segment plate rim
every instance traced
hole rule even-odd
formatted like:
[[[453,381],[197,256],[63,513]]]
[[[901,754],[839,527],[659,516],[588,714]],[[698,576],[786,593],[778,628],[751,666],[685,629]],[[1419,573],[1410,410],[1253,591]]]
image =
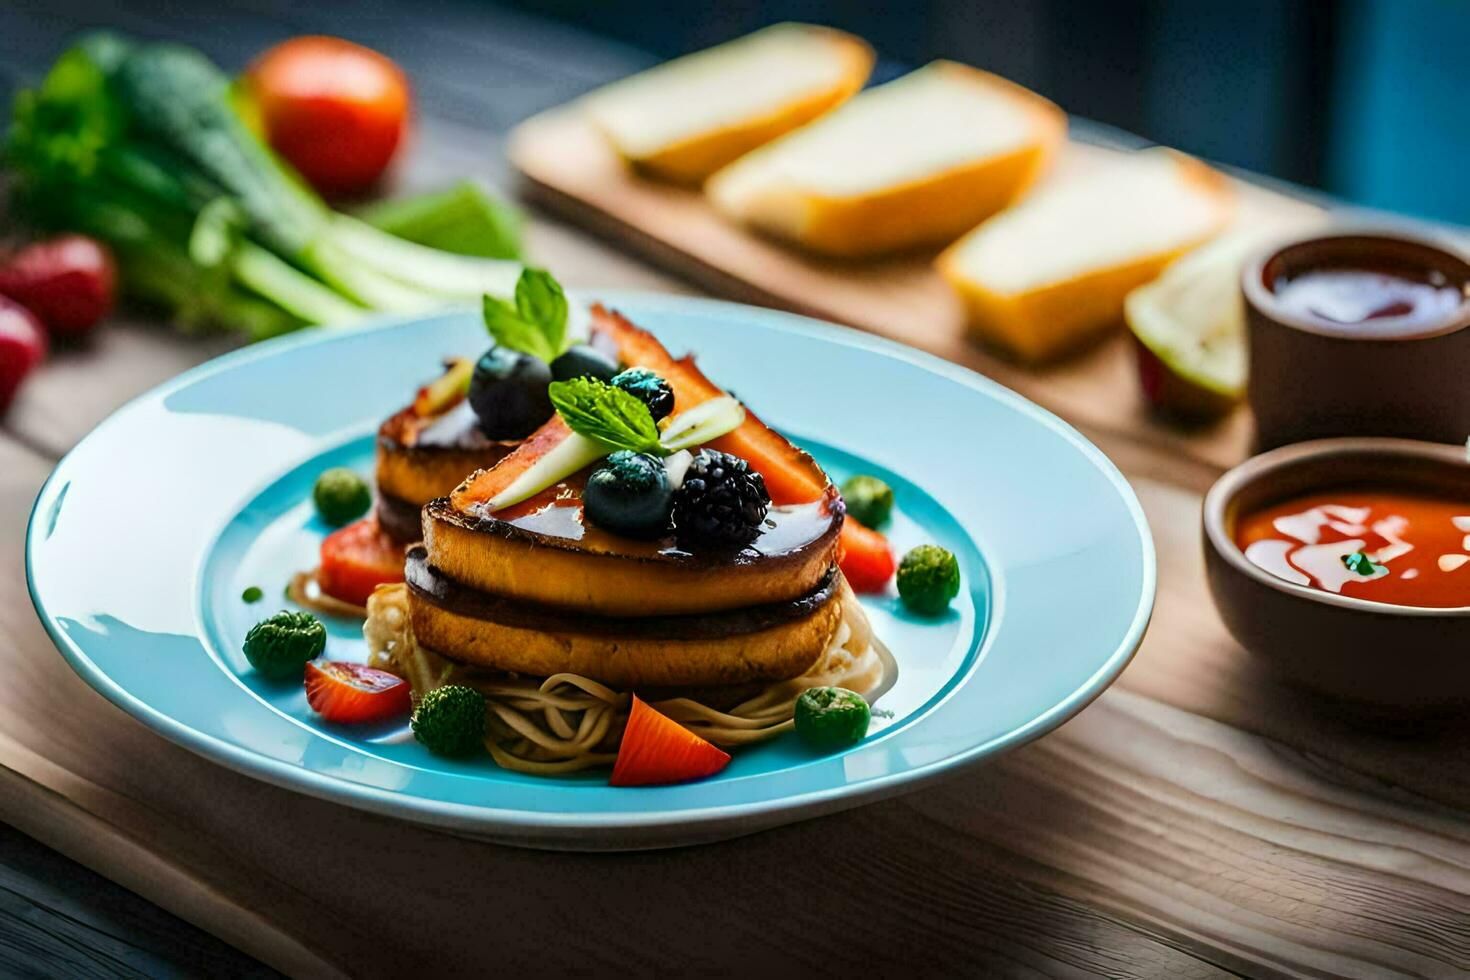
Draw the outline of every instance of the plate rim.
[[[144,402],[160,399],[199,380],[266,357],[328,341],[339,332],[328,328],[309,329],[247,345],[203,362],[143,392],[114,409],[58,460],[34,500],[27,523],[24,560],[27,592],[46,633],[72,669],[99,694],[168,741],[251,778],[323,800],[411,822],[514,843],[556,846],[561,835],[588,830],[637,833],[671,825],[686,829],[680,841],[715,838],[722,826],[737,834],[768,825],[853,807],[906,792],[958,773],[990,757],[1020,747],[1060,727],[1099,697],[1127,667],[1144,639],[1157,599],[1157,558],[1152,533],[1136,493],[1112,460],[1068,422],[990,377],[900,342],[789,311],[711,298],[641,290],[592,288],[568,289],[572,301],[668,307],[692,305],[736,315],[752,315],[777,320],[779,328],[904,361],[991,396],[1061,436],[1096,467],[1116,490],[1137,531],[1142,551],[1140,595],[1130,623],[1116,647],[1085,680],[1062,699],[1024,724],[948,756],[867,780],[769,799],[700,807],[611,812],[543,813],[439,800],[345,780],[264,756],[230,741],[198,731],[138,698],[101,670],[46,610],[34,576],[33,560],[42,507],[70,458],[122,416]],[[415,314],[386,314],[353,325],[352,333],[383,332],[474,308],[456,306]]]

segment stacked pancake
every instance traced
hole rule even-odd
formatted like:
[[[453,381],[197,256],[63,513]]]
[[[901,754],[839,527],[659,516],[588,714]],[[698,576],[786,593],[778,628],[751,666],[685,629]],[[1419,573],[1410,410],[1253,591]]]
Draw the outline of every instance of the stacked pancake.
[[[441,412],[423,406],[423,398],[390,416],[380,426],[377,437],[375,477],[378,491],[375,513],[382,530],[401,545],[420,541],[420,515],[425,503],[450,493],[468,473],[493,466],[516,447],[517,442],[490,439],[482,431],[477,417],[467,400],[460,396]]]
[[[615,709],[633,692],[667,705],[680,701],[670,713],[715,742],[747,741],[789,729],[793,700],[805,687],[842,681],[870,692],[888,675],[858,604],[836,565],[843,512],[838,492],[816,462],[747,412],[744,423],[709,446],[745,459],[763,477],[773,503],[756,537],[744,547],[689,551],[672,536],[645,541],[621,536],[582,520],[581,492],[590,470],[583,470],[514,505],[492,510],[489,503],[572,434],[556,416],[516,449],[422,509],[422,543],[408,551],[405,586],[379,590],[370,604],[367,632],[375,657],[411,679],[419,695],[453,676],[486,692],[535,715],[541,701],[560,688],[559,702],[588,692]],[[594,329],[615,343],[622,366],[650,368],[670,383],[675,393],[674,415],[726,394],[700,372],[691,358],[675,359],[651,335],[605,309],[593,308]],[[578,764],[603,757],[566,750],[563,761]],[[501,715],[524,736],[520,716],[509,710]],[[563,734],[557,745],[596,746]]]
[[[509,508],[490,514],[485,504],[570,431],[555,417],[518,449],[423,509],[423,546],[410,551],[406,568],[413,626],[419,641],[447,657],[495,669],[534,676],[575,673],[624,690],[721,687],[786,679],[806,672],[826,648],[839,620],[837,546],[842,517],[837,491],[812,459],[750,416],[743,427],[784,448],[785,464],[805,478],[808,499],[774,505],[759,536],[746,548],[694,554],[667,539],[647,541],[622,537],[589,525],[580,518],[581,473]],[[677,363],[655,338],[601,308],[593,315],[599,329],[616,339],[621,363],[655,370],[675,385],[675,414],[722,393],[689,362]]]

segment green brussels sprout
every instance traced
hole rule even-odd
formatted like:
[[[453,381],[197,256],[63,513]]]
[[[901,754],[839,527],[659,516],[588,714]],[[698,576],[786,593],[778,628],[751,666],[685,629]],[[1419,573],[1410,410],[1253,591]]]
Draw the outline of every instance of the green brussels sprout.
[[[446,756],[465,756],[483,748],[486,722],[486,705],[484,696],[472,688],[462,685],[448,685],[431,691],[422,698],[412,716],[411,725],[415,737],[433,753]]]
[[[947,609],[951,601],[959,592],[961,577],[958,561],[952,553],[938,545],[926,544],[913,548],[902,559],[897,572],[897,586],[901,599],[908,608],[924,615],[937,616]]]
[[[319,475],[313,490],[313,500],[318,513],[324,522],[335,527],[340,527],[360,517],[368,511],[372,503],[372,495],[370,487],[358,474],[348,468],[332,468]]]
[[[243,651],[252,668],[267,677],[279,679],[301,674],[306,663],[320,656],[325,648],[327,635],[324,625],[311,613],[282,611],[258,623],[249,630],[244,640]]]
[[[795,708],[795,729],[798,735],[809,747],[822,751],[835,751],[855,745],[865,736],[870,722],[870,707],[858,693],[839,687],[817,687],[806,690],[798,699]]]
[[[857,475],[842,483],[841,492],[849,515],[868,528],[877,529],[889,520],[894,504],[894,493],[890,486],[880,479],[869,475]]]

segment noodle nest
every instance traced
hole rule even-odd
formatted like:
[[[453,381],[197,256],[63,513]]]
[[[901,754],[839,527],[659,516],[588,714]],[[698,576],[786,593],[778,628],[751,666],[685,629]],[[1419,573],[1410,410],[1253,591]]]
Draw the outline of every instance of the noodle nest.
[[[486,746],[494,761],[505,769],[539,775],[554,775],[613,764],[632,697],[579,674],[564,673],[542,678],[519,677],[454,662],[414,641],[405,585],[381,586],[369,599],[364,630],[373,666],[392,671],[409,681],[416,699],[439,687],[458,683],[478,690],[487,701]],[[774,683],[735,707],[722,710],[685,696],[652,702],[654,708],[715,745],[729,747],[761,742],[793,729],[796,701],[807,688],[838,685],[863,695],[871,705],[897,681],[897,666],[890,652],[874,634],[854,594],[844,580],[841,593],[842,617],[828,648],[805,675]]]

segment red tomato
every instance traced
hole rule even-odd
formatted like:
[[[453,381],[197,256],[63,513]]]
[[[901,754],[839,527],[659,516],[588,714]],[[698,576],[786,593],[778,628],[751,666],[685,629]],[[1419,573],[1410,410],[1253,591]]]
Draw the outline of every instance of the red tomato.
[[[24,305],[37,316],[53,335],[70,337],[85,334],[111,311],[114,301],[116,271],[111,252],[101,243],[82,235],[65,235],[25,246],[0,262],[0,293]]]
[[[896,561],[886,538],[880,533],[864,526],[848,515],[841,530],[839,565],[852,588],[858,592],[874,593],[883,591],[895,573]]]
[[[710,776],[722,770],[731,761],[728,754],[657,711],[634,695],[631,709],[610,780],[612,786],[660,785],[685,782]]]
[[[408,715],[412,710],[410,686],[405,680],[391,673],[351,662],[313,661],[306,664],[305,687],[307,699],[312,709],[328,721],[345,724],[375,722]]]
[[[28,309],[0,295],[0,415],[4,414],[22,384],[31,372],[45,357],[48,345],[41,325]]]
[[[381,54],[339,38],[305,35],[282,43],[262,54],[246,72],[246,85],[254,100],[268,143],[324,195],[349,195],[367,190],[381,177],[406,135],[412,99],[406,77],[398,66]]]
[[[363,606],[379,584],[402,582],[404,578],[404,548],[381,530],[375,516],[371,515],[330,534],[321,544],[318,583],[324,593],[345,602]]]

